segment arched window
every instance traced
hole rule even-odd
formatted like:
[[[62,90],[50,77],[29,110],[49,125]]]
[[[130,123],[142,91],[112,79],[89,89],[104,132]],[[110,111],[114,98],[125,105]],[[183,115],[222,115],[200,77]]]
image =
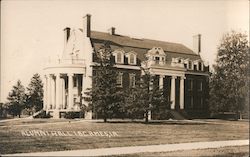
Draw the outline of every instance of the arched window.
[[[117,63],[122,63],[122,55],[119,51],[119,53],[117,53],[117,61],[116,59]]]
[[[130,53],[129,51],[126,55],[126,56],[128,59],[128,64],[136,65],[136,53],[132,51]]]
[[[113,56],[115,56],[115,63],[123,64],[124,62],[124,53],[126,53],[122,50],[118,49],[119,50],[116,50],[113,52],[112,53]]]

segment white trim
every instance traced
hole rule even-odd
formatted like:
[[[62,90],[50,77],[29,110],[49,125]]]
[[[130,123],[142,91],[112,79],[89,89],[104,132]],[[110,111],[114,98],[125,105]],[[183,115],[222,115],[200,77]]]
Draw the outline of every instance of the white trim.
[[[141,69],[140,66],[124,65],[114,65],[114,67],[118,68],[127,69],[140,70]]]
[[[209,76],[209,73],[205,73],[193,72],[188,71],[184,73],[187,74],[196,75]]]
[[[150,69],[150,73],[152,74],[159,75],[174,76],[184,77],[185,75],[185,71],[181,71],[168,69],[151,68]]]

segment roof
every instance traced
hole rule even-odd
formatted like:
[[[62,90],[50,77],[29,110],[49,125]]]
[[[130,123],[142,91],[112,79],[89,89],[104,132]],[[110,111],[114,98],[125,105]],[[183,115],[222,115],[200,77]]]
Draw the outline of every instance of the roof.
[[[139,59],[143,60],[145,59],[145,55],[143,54],[146,54],[148,50],[152,49],[154,47],[160,47],[163,49],[167,56],[167,58],[179,57],[192,59],[193,60],[200,59],[200,56],[187,47],[182,44],[169,42],[161,41],[146,39],[138,39],[120,35],[114,34],[116,35],[112,35],[108,33],[93,31],[91,31],[91,41],[93,46],[95,50],[97,50],[103,45],[104,41],[107,41],[111,43],[111,49],[122,49],[126,52],[133,51],[137,53]]]

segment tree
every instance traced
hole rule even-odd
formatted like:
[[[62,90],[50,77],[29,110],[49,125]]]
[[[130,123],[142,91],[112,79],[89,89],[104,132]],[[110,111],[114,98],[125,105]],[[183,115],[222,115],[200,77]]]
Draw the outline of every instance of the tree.
[[[13,115],[13,117],[19,115],[19,119],[20,118],[21,112],[25,105],[26,96],[25,93],[25,89],[23,85],[22,85],[20,80],[18,80],[16,85],[13,86],[13,88],[9,94],[7,98],[7,99],[9,102],[7,104],[7,109],[9,113]]]
[[[0,118],[5,118],[6,116],[6,107],[4,103],[0,103]]]
[[[247,35],[233,31],[232,32],[225,34],[222,39],[221,43],[218,48],[218,52],[217,56],[216,65],[214,65],[214,72],[211,77],[210,86],[210,109],[213,113],[222,112],[236,112],[240,114],[240,112],[244,112],[248,107],[249,95],[249,88],[248,84],[249,80],[249,48],[248,44]]]
[[[115,115],[115,111],[118,111],[117,107],[119,103],[121,92],[118,91],[116,87],[116,83],[117,73],[115,69],[113,60],[112,59],[112,55],[111,50],[108,44],[105,43],[99,50],[96,54],[95,58],[96,60],[97,65],[95,67],[94,73],[92,77],[93,81],[93,87],[84,93],[88,96],[84,98],[89,104],[88,106],[93,110],[95,114],[97,113],[99,117],[103,118],[104,122],[107,122],[107,118],[111,118]]]
[[[154,111],[158,113],[159,114],[162,112],[167,111],[167,108],[168,104],[166,98],[164,98],[163,94],[163,90],[159,88],[158,82],[154,81],[156,80],[156,76],[152,76],[147,69],[142,69],[144,73],[137,82],[135,88],[130,88],[128,89],[124,98],[125,103],[122,109],[126,112],[131,119],[144,117],[146,124],[148,121],[149,114],[148,116],[149,111]]]
[[[34,74],[27,88],[27,105],[26,107],[30,109],[35,110],[35,112],[41,110],[43,107],[43,84],[39,74],[37,73],[35,74]]]

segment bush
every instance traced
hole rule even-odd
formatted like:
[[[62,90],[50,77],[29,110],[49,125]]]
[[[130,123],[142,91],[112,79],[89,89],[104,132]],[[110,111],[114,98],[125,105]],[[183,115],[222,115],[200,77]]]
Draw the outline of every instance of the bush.
[[[80,118],[80,113],[78,112],[66,112],[64,116],[64,118],[69,119]]]

